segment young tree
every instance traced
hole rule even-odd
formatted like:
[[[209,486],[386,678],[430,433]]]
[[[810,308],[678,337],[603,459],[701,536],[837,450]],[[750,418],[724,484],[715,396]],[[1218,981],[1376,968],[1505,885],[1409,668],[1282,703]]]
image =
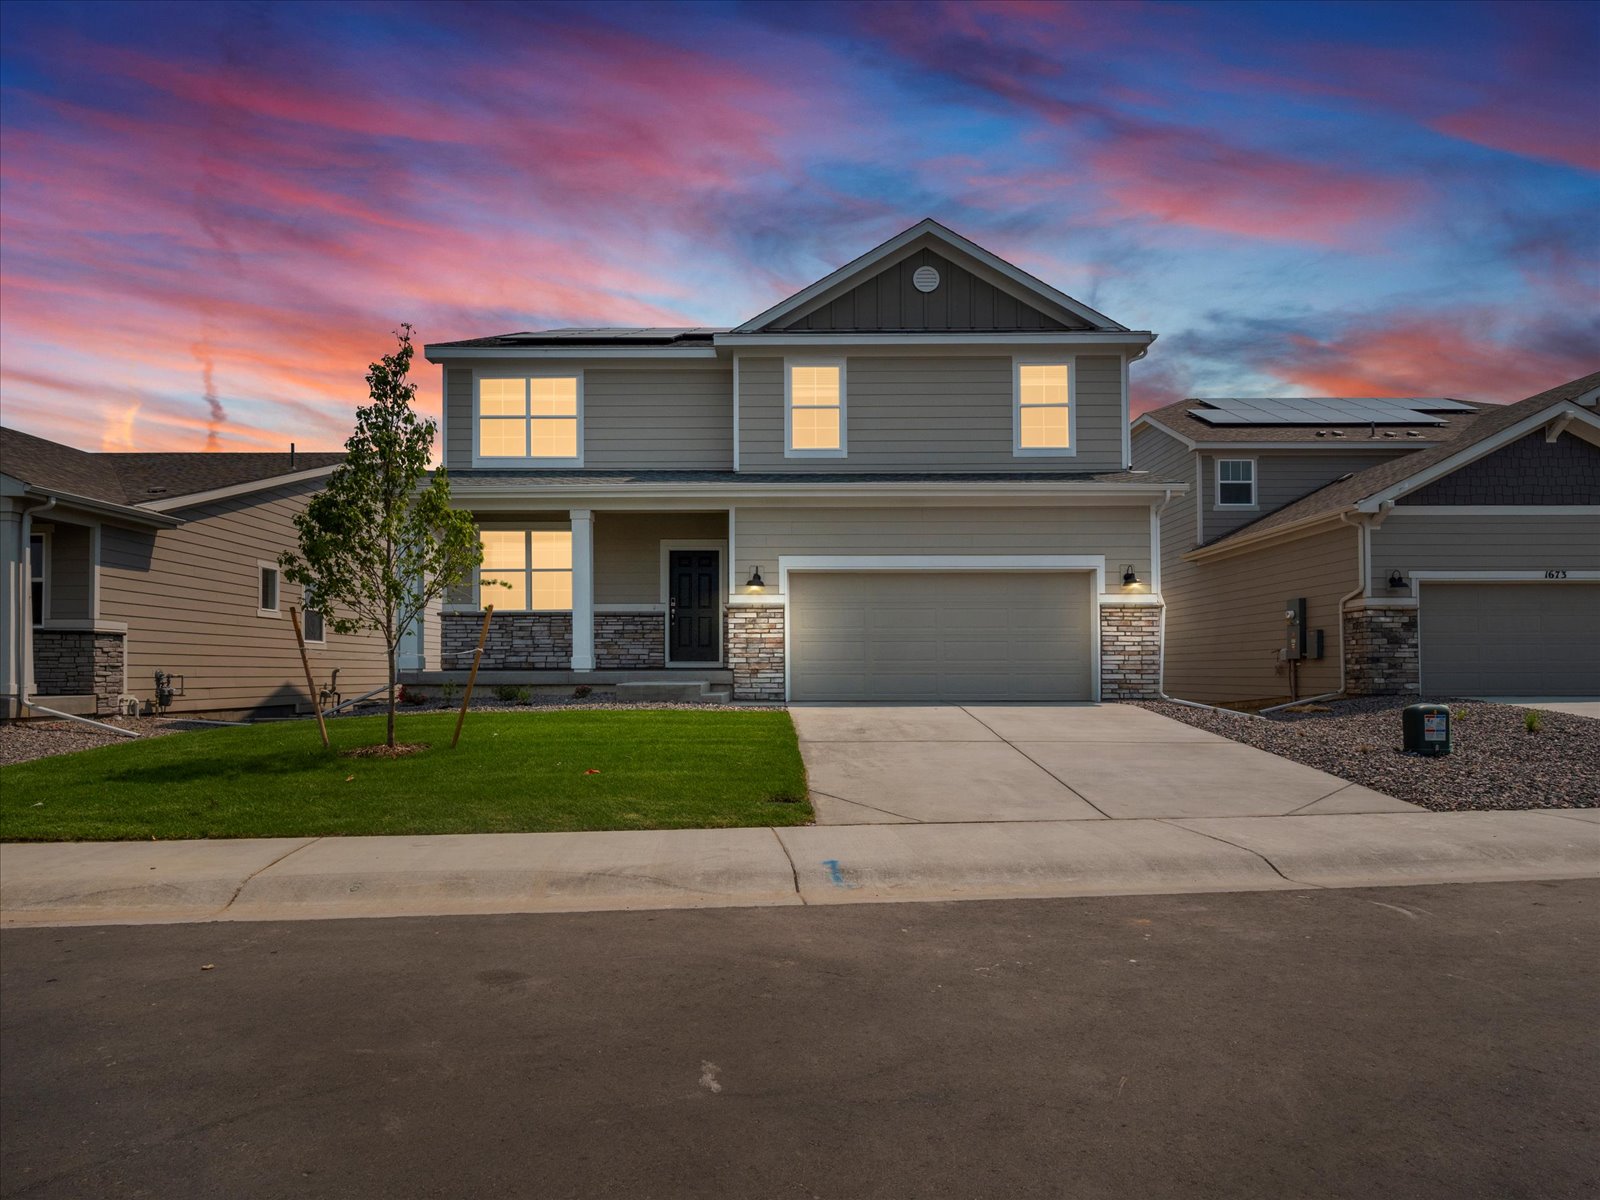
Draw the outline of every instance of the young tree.
[[[386,645],[388,671],[387,746],[395,747],[397,644],[404,629],[446,589],[466,583],[482,560],[481,538],[469,513],[451,509],[447,473],[441,466],[424,485],[436,427],[413,410],[416,386],[407,379],[413,355],[412,326],[402,325],[396,350],[371,365],[367,378],[372,404],[358,409],[355,431],[346,444],[346,458],[295,521],[299,535],[299,553],[287,552],[279,559],[286,578],[305,587],[330,628],[345,635],[368,629],[380,633]]]

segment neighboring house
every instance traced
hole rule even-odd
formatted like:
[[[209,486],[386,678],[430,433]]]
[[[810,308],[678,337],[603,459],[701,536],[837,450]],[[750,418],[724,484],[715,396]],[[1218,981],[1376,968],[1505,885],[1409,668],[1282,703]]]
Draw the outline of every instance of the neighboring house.
[[[1174,697],[1213,702],[1265,701],[1334,692],[1454,696],[1600,695],[1600,373],[1503,407],[1446,400],[1189,399],[1143,415],[1133,426],[1134,464],[1194,485],[1162,513],[1162,588],[1166,606],[1164,691]]]
[[[276,559],[297,543],[292,520],[343,457],[340,453],[89,453],[8,429],[0,431],[0,559],[5,573],[0,632],[0,712],[15,717],[21,699],[76,714],[116,713],[131,696],[145,709],[155,700],[155,672],[172,673],[181,685],[170,712],[265,715],[309,707],[309,696],[287,608],[306,603],[298,588],[281,578]],[[385,684],[383,643],[373,636],[338,636],[313,612],[307,618],[308,651],[319,690],[337,668],[339,689],[347,699]],[[422,665],[426,656],[414,637],[410,652],[412,665]],[[437,647],[437,630],[425,624],[419,634]]]
[[[444,369],[444,456],[456,504],[479,520],[486,549],[481,588],[452,597],[443,614],[443,667],[457,674],[470,664],[486,603],[496,607],[483,669],[534,683],[634,678],[644,671],[729,685],[740,700],[1079,700],[1154,695],[1158,686],[1161,582],[1155,510],[1186,489],[1180,477],[1130,471],[1127,365],[1144,354],[1155,335],[1128,329],[932,221],[924,221],[734,329],[564,329],[427,345],[427,358]]]

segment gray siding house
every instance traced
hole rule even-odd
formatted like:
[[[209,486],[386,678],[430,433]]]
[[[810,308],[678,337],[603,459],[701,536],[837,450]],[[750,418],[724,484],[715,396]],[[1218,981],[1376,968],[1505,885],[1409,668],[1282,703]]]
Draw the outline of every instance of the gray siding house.
[[[726,329],[565,329],[429,344],[424,352],[443,372],[445,457],[456,502],[479,520],[487,555],[476,586],[452,597],[442,614],[442,672],[412,677],[425,683],[460,674],[470,663],[487,604],[495,608],[483,667],[489,678],[541,682],[637,680],[641,671],[729,688],[736,698],[767,701],[1088,700],[1154,695],[1158,686],[1161,590],[1157,510],[1189,490],[1181,476],[1130,470],[1127,370],[1155,338],[1122,326],[932,221],[924,221],[739,326]]]
[[[1194,485],[1163,511],[1162,577],[1166,611],[1164,690],[1171,696],[1208,702],[1255,703],[1330,693],[1427,695],[1431,697],[1600,695],[1600,374],[1595,373],[1507,406],[1483,405],[1450,400],[1185,400],[1144,415],[1133,425],[1133,460],[1138,467]]]
[[[155,699],[155,672],[179,677],[172,713],[230,715],[292,712],[312,705],[287,609],[305,600],[278,572],[277,556],[296,545],[292,519],[342,458],[342,454],[92,454],[9,429],[0,431],[0,562],[5,574],[0,603],[0,715],[16,717],[25,701],[73,714],[111,714],[133,704],[147,712]],[[337,668],[339,690],[349,699],[385,684],[384,647],[375,636],[339,636],[314,613],[306,618],[308,652],[319,691]],[[402,663],[420,668],[437,649],[438,630],[426,617],[403,650]]]

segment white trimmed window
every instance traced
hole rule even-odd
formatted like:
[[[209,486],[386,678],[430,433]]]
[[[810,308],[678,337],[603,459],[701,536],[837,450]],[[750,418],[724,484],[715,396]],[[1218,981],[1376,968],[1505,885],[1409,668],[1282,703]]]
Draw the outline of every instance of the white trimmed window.
[[[1251,459],[1218,459],[1216,466],[1216,506],[1221,507],[1256,507],[1255,461]]]
[[[481,605],[492,605],[498,611],[571,611],[573,583],[571,530],[566,528],[533,528],[529,529],[485,529],[480,532],[485,557],[479,571]]]
[[[582,376],[578,372],[514,377],[480,377],[476,379],[475,461],[492,463],[549,464],[575,464],[581,462],[582,402]]]
[[[316,607],[312,591],[307,587],[302,594],[302,631],[304,640],[309,644],[324,644],[326,640],[325,617]]]
[[[1069,361],[1017,361],[1014,367],[1014,454],[1018,456],[1065,456],[1075,454],[1074,433],[1074,406],[1072,400],[1073,364]]]
[[[279,568],[276,564],[258,560],[258,606],[257,611],[259,616],[277,617],[281,615],[279,610],[280,582]]]
[[[787,361],[785,369],[785,397],[786,457],[842,457],[846,455],[845,368],[842,360]]]

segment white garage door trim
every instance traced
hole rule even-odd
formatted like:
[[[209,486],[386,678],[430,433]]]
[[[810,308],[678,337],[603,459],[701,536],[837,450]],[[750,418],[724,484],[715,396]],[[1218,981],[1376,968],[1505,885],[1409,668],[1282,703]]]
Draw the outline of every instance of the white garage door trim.
[[[791,555],[778,558],[778,587],[786,605],[789,594],[789,576],[792,571],[809,572],[868,571],[878,573],[898,571],[913,572],[994,571],[1089,572],[1094,576],[1091,597],[1090,676],[1093,702],[1100,702],[1100,654],[1099,613],[1105,578],[1105,555]],[[792,655],[790,643],[791,619],[784,620],[784,700],[789,702]]]
[[[1425,666],[1426,646],[1424,627],[1425,611],[1422,605],[1422,585],[1426,583],[1449,584],[1496,583],[1543,583],[1555,588],[1571,585],[1600,582],[1600,570],[1585,569],[1548,568],[1544,569],[1457,571],[1415,571],[1410,574],[1409,581],[1413,602],[1417,607],[1417,670],[1419,691],[1425,696],[1427,687]]]

